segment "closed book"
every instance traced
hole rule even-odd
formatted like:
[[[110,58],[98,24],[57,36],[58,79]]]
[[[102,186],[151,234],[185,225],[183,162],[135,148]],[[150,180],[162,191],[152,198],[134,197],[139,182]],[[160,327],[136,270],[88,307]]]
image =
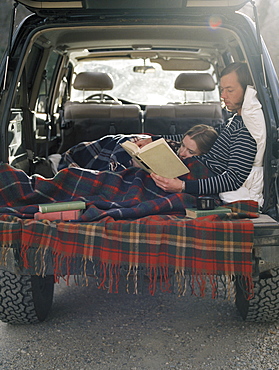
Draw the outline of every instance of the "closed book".
[[[57,212],[69,210],[78,210],[85,209],[86,207],[86,202],[82,201],[70,201],[66,202],[61,202],[51,203],[39,204],[39,212],[43,213],[50,212]]]
[[[230,210],[232,209],[220,206],[214,209],[208,210],[200,210],[196,208],[187,208],[186,211],[186,217],[193,218],[203,217],[205,216],[212,215],[225,214],[229,214],[233,212]]]
[[[174,152],[163,138],[161,138],[148,144],[140,148],[134,143],[130,141],[124,141],[121,145],[140,167],[150,173],[154,173],[161,176],[168,178],[175,178],[188,173],[189,169]]]
[[[71,220],[75,220],[79,218],[81,214],[82,211],[80,210],[66,210],[68,211],[49,212],[44,213],[40,212],[35,213],[34,215],[34,219],[38,220],[42,220],[44,219],[52,221],[59,220],[67,221]]]

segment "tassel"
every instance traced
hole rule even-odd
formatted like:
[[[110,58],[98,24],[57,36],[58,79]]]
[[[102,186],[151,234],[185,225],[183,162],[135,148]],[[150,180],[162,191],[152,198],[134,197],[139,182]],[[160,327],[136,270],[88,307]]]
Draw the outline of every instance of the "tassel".
[[[30,247],[26,245],[22,245],[20,251],[20,256],[22,259],[24,268],[28,269],[30,267],[29,264],[27,256],[27,252],[29,248]]]
[[[10,247],[5,245],[2,245],[1,247],[2,251],[1,256],[1,264],[6,265],[7,261],[7,256],[8,252],[10,249]]]

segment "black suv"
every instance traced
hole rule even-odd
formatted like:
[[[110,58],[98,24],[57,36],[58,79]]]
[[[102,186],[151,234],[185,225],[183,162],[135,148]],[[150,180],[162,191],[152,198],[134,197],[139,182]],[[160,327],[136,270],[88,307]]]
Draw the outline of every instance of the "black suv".
[[[137,1],[97,0],[19,0],[32,14],[24,19],[10,40],[9,45],[1,63],[0,78],[1,93],[0,110],[0,162],[24,171],[29,176],[36,174],[49,178],[53,178],[55,158],[80,142],[96,140],[107,135],[151,133],[178,140],[187,129],[197,123],[206,123],[213,126],[219,126],[230,116],[222,106],[218,86],[221,70],[230,63],[244,61],[248,64],[262,107],[266,124],[267,140],[264,161],[264,191],[260,217],[254,223],[253,271],[254,295],[249,301],[245,296],[241,277],[235,278],[236,304],[243,319],[258,321],[278,320],[279,314],[279,288],[278,165],[278,83],[275,71],[258,29],[251,19],[237,11],[248,1],[150,0]],[[0,264],[0,319],[9,323],[30,323],[45,319],[52,305],[54,278],[51,269],[37,275],[32,267],[23,266],[20,246],[7,246],[2,226],[7,228],[7,220],[1,220],[0,245],[2,257]],[[180,75],[196,74],[191,85],[174,83]],[[69,274],[79,274],[77,263]],[[36,250],[32,256],[36,260]]]

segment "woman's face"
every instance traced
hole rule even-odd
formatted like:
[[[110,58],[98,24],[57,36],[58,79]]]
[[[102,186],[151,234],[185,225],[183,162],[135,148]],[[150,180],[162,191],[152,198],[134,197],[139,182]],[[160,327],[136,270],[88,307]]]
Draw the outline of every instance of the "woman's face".
[[[183,139],[180,147],[178,151],[178,155],[180,158],[181,159],[185,159],[193,156],[200,155],[202,154],[200,150],[199,150],[195,141],[188,135],[186,135]]]

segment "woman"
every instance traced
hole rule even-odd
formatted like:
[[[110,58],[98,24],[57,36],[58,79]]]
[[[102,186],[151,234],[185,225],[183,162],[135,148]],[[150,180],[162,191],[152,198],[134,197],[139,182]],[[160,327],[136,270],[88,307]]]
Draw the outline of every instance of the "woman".
[[[194,156],[198,156],[207,153],[210,149],[214,143],[218,136],[218,134],[212,126],[201,124],[193,127],[186,132],[180,144],[180,146],[177,152],[178,155],[182,160]]]
[[[143,139],[136,135],[119,135],[107,136],[93,142],[83,142],[71,148],[63,154],[61,159],[59,158],[60,162],[58,170],[67,167],[77,167],[102,171],[108,170],[118,172],[132,166],[139,167],[128,154],[120,144],[125,140],[131,140],[141,147],[159,138],[159,136],[148,137]],[[170,146],[182,160],[190,157],[194,155],[200,155],[208,152],[218,135],[214,128],[210,126],[201,124],[194,126],[184,134],[182,141],[180,143],[172,140],[166,140]]]
[[[180,159],[184,160],[193,156],[198,156],[207,153],[210,149],[214,143],[218,136],[216,130],[211,126],[203,124],[199,124],[194,126],[185,133],[180,143],[172,140],[166,140],[171,147],[176,152]],[[148,138],[144,139],[140,139],[135,142],[140,148],[153,141],[161,137],[159,136],[155,136]]]

